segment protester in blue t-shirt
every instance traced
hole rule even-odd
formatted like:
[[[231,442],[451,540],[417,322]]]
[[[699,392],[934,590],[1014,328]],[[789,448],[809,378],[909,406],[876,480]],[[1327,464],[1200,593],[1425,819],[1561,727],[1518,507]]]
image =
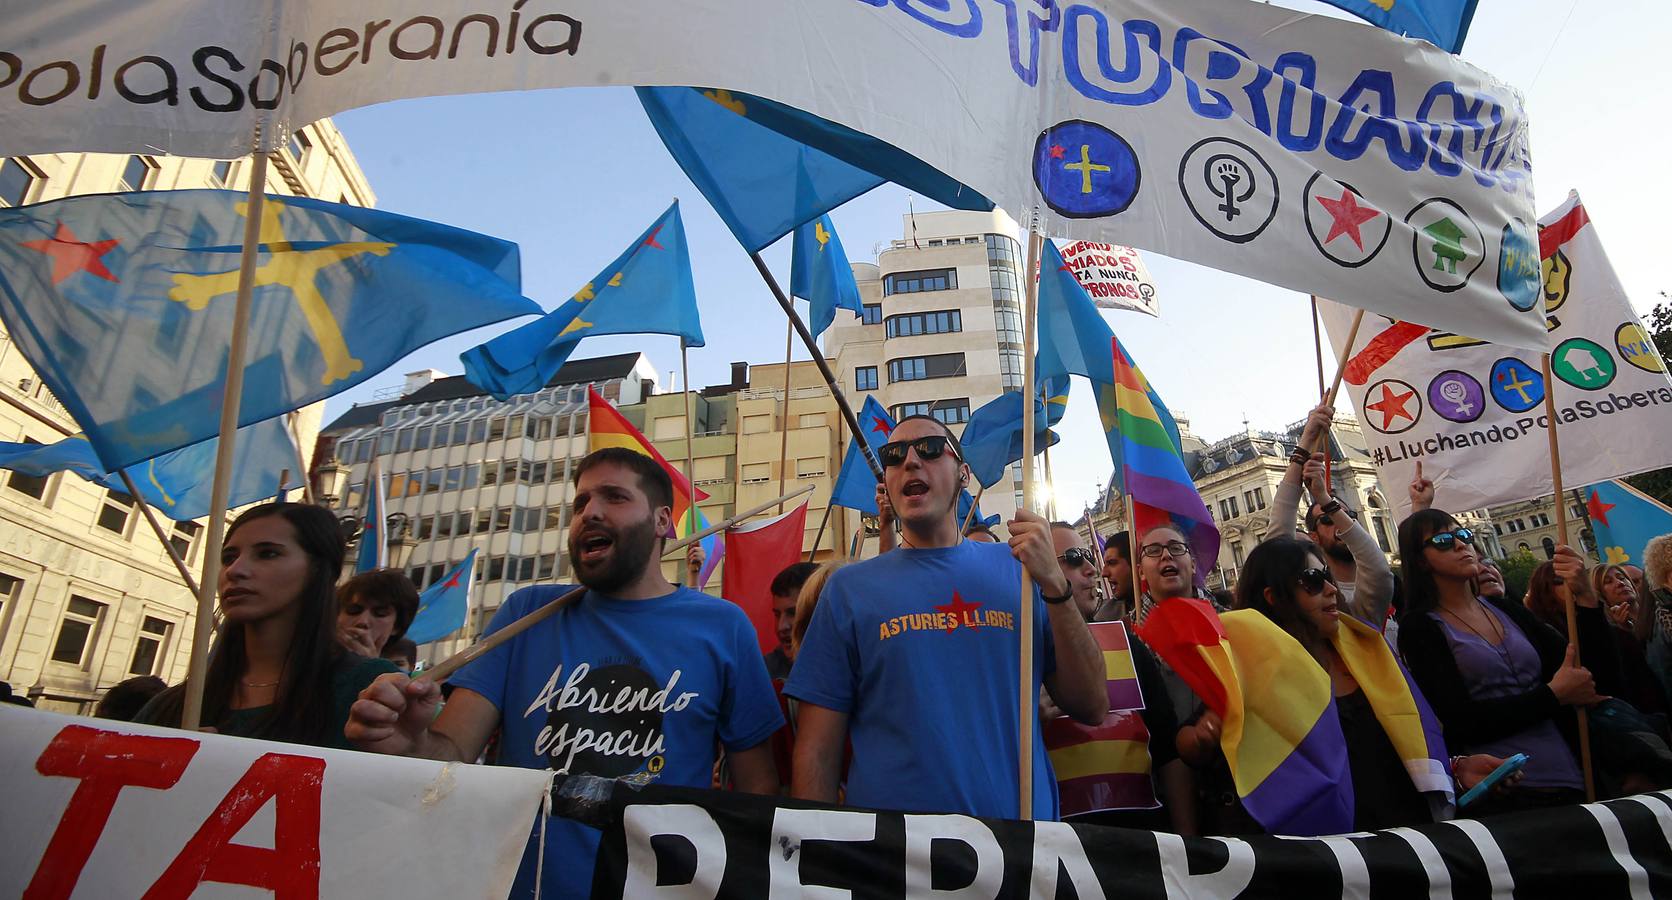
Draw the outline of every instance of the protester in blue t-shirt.
[[[1019,609],[1023,565],[1035,582],[1034,672],[1026,703],[1031,712],[1042,680],[1065,713],[1088,724],[1099,724],[1108,710],[1103,659],[1071,597],[1043,518],[1019,510],[1008,547],[964,540],[955,517],[957,498],[970,477],[956,439],[942,423],[926,415],[902,418],[879,451],[892,508],[902,527],[899,548],[831,574],[797,657],[785,692],[800,700],[792,793],[799,798],[835,803],[845,743],[851,732],[852,758],[845,801],[854,806],[1018,818]],[[1034,818],[1057,819],[1055,780],[1037,728],[1037,716],[1034,720]]]
[[[588,589],[577,601],[462,669],[452,679],[453,695],[431,724],[440,689],[428,680],[409,682],[405,676],[386,676],[362,693],[346,731],[360,750],[474,762],[496,728],[501,728],[499,763],[645,781],[672,786],[709,787],[717,746],[726,749],[732,781],[743,792],[776,793],[778,782],[767,739],[784,723],[750,623],[740,607],[667,582],[659,567],[663,535],[671,524],[672,487],[666,473],[649,458],[622,448],[591,453],[578,464],[568,547],[578,578]],[[600,832],[573,821],[555,818],[547,824],[541,897],[586,897]],[[545,585],[518,590],[501,606],[488,630],[495,631],[567,593],[569,586]],[[537,830],[518,876],[512,896],[533,896]]]

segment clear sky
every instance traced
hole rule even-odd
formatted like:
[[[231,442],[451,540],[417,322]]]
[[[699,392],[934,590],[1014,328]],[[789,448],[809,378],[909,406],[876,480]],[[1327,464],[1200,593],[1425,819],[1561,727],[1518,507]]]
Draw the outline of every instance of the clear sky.
[[[628,88],[576,88],[563,90],[449,97],[397,102],[349,112],[336,117],[384,209],[479,231],[521,244],[525,294],[551,310],[612,259],[675,198],[680,198],[708,346],[691,352],[693,384],[724,383],[732,361],[776,362],[784,331],[783,316],[744,252],[665,151]],[[1646,312],[1672,285],[1663,235],[1672,193],[1672,169],[1665,160],[1672,119],[1664,110],[1666,78],[1658,65],[1672,33],[1672,10],[1652,0],[1481,0],[1462,56],[1524,92],[1531,123],[1535,190],[1541,215],[1578,189],[1635,306]],[[1188,262],[1146,254],[1163,307],[1160,321],[1128,312],[1106,314],[1167,404],[1209,442],[1243,428],[1277,428],[1301,418],[1317,398],[1317,379],[1306,296]],[[1062,513],[1072,515],[1109,476],[1110,460],[1087,388],[1077,380],[1052,461]],[[852,261],[874,261],[878,244],[899,237],[908,195],[889,184],[838,209],[832,216]],[[430,345],[328,405],[327,420],[418,368],[461,373],[458,353],[526,319]],[[677,338],[652,335],[588,339],[577,352],[578,358],[643,349],[667,379],[679,360]],[[764,254],[783,284],[788,282],[788,239]],[[1287,0],[1282,6],[1344,16],[1310,0]],[[919,197],[918,211],[935,208]]]

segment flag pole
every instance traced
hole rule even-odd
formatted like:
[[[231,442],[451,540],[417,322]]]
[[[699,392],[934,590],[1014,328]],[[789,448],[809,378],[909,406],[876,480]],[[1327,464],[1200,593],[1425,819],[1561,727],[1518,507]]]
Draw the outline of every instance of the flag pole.
[[[1326,393],[1326,387],[1322,348],[1317,295],[1313,293],[1310,297],[1310,303],[1312,326],[1314,334],[1314,345],[1319,397],[1324,397]]]
[[[311,505],[316,502],[309,465],[297,435],[296,427],[297,421],[296,411],[292,411],[286,414],[285,425],[288,437],[296,454],[303,496],[303,502]]]
[[[1125,515],[1127,525],[1129,570],[1132,582],[1132,601],[1129,613],[1134,628],[1138,623],[1138,618],[1142,603],[1141,582],[1138,546],[1139,538],[1135,521],[1134,506],[1130,492],[1123,490]]]
[[[141,495],[135,483],[124,467],[116,469],[129,495],[133,497],[149,525],[173,563],[185,584],[195,597],[199,592],[198,583],[192,576],[186,563],[169,539],[148,503]]]
[[[682,392],[682,404],[684,413],[687,449],[686,460],[686,476],[691,492],[690,500],[691,506],[687,514],[693,527],[697,519],[698,512],[696,482],[694,468],[694,426],[693,399],[689,375],[687,338],[681,337],[680,341]],[[688,568],[683,561],[678,561],[678,569],[687,580],[690,576]],[[692,584],[693,590],[697,586]]]
[[[1544,402],[1553,486],[1553,494],[1559,543],[1569,545],[1568,521],[1557,430],[1557,419],[1551,383],[1551,361],[1549,353],[1541,355],[1541,363],[1544,391]],[[1587,710],[1582,706],[1575,706],[1582,769],[1587,802],[1595,802],[1596,798]],[[1574,594],[1568,586],[1558,583],[1558,590],[1565,603],[1568,642],[1572,649],[1574,665],[1581,665],[1580,644],[1577,629]]]
[[[1033,633],[1035,628],[1032,578],[1022,566],[1019,613],[1019,686],[1018,729],[1019,819],[1026,821],[1033,819],[1033,728],[1037,718],[1037,693],[1033,686],[1032,672],[1034,661]],[[1028,252],[1025,262],[1025,304],[1022,323],[1024,363],[1022,452],[1022,508],[1033,511],[1034,399],[1037,393],[1034,354],[1035,350],[1038,279],[1036,271],[1042,250],[1043,233],[1030,215]]]
[[[1337,369],[1334,379],[1322,399],[1323,404],[1333,406],[1339,391],[1364,315],[1364,309],[1356,309],[1345,341],[1339,354]],[[1320,440],[1318,446],[1310,446],[1306,448],[1309,452],[1315,451],[1327,442],[1327,430],[1320,435]]]
[[[1054,478],[1051,465],[1049,439],[1040,452],[1043,458],[1046,495],[1044,499],[1047,518],[1054,520],[1058,518],[1057,511]]]
[[[835,375],[805,324],[795,310],[793,304],[783,290],[758,252],[751,252],[750,257],[764,281],[789,319],[791,325],[809,351],[834,398],[844,419],[856,437],[864,433],[855,414],[840,388]],[[862,439],[857,442],[875,478],[880,482],[883,478],[882,470],[867,442]]]
[[[966,514],[960,529],[960,535],[967,535],[973,521],[980,500],[984,491],[984,485],[977,478],[977,490],[973,496],[970,508]]]
[[[821,518],[821,522],[811,549],[808,551],[807,562],[814,562],[817,553],[823,536],[830,521],[835,504],[827,504],[825,515]],[[780,502],[780,511],[783,505]]]
[[[587,588],[578,586],[552,601],[514,621],[478,642],[419,674],[417,680],[429,680],[439,685],[458,669],[502,645],[522,632],[549,617],[578,598]],[[809,485],[798,489],[787,496],[775,498],[693,534],[675,541],[664,549],[663,556],[677,552],[710,535],[724,530],[748,518],[766,511],[778,503],[812,491],[814,486]]]
[[[200,727],[209,645],[212,636],[216,589],[220,571],[239,412],[242,396],[245,358],[252,289],[257,260],[268,157],[262,148],[262,129],[258,123],[253,136],[252,168],[245,209],[245,224],[221,412],[208,527],[201,578],[197,593],[197,610],[181,722],[183,730],[194,731]]]
[[[288,484],[288,480],[291,470],[287,467],[281,469],[280,477],[278,487],[271,502],[284,502]]]
[[[784,494],[787,471],[787,448],[790,425],[789,412],[791,381],[791,361],[794,331],[793,325],[786,322],[786,333],[784,367],[784,390],[781,427],[781,442],[778,489],[780,495]],[[779,514],[785,512],[781,503],[778,509]]]

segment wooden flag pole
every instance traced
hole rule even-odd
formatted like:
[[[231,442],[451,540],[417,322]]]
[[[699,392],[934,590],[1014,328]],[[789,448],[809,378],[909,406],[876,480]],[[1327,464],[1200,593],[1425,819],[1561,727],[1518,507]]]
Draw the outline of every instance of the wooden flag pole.
[[[285,425],[288,437],[296,454],[304,503],[311,505],[316,502],[310,469],[304,452],[299,441],[296,428],[297,420],[296,411],[286,413],[286,421]]]
[[[1551,362],[1549,354],[1544,353],[1541,362],[1544,390],[1544,402],[1553,486],[1553,495],[1559,544],[1569,545],[1568,521],[1556,421],[1556,412],[1551,385]],[[1593,767],[1586,707],[1575,706],[1580,753],[1587,802],[1595,802],[1596,798]],[[1567,626],[1567,639],[1573,649],[1575,665],[1582,665],[1577,627],[1574,596],[1569,586],[1558,584],[1558,591],[1564,600]]]
[[[841,390],[836,377],[807,327],[795,310],[793,303],[783,290],[758,252],[752,252],[750,256],[760,274],[789,320],[791,325],[809,351],[834,398],[845,421],[857,438],[864,433],[852,408]],[[883,477],[882,469],[868,443],[861,438],[857,442],[876,480],[881,483]]]
[[[691,493],[690,498],[691,507],[688,513],[693,527],[697,519],[698,510],[696,492],[696,481],[694,469],[694,402],[689,375],[687,340],[681,336],[680,342],[681,362],[682,370],[681,374],[687,450],[686,459],[686,476]],[[693,577],[682,559],[677,566],[684,580]],[[691,588],[696,589],[697,584],[689,584]]]
[[[252,168],[244,212],[245,225],[222,404],[208,527],[201,579],[198,586],[196,617],[181,722],[183,730],[194,731],[200,727],[209,645],[213,632],[213,618],[224,537],[242,390],[253,281],[257,263],[268,156],[262,148],[262,131],[258,124],[253,141]]]
[[[1034,587],[1031,577],[1023,566],[1021,575],[1018,636],[1020,645],[1018,728],[1019,819],[1026,821],[1033,819],[1033,729],[1038,717],[1037,696],[1033,681],[1035,620],[1033,599]],[[1034,398],[1037,394],[1034,358],[1035,349],[1038,277],[1036,271],[1042,251],[1043,235],[1036,223],[1030,221],[1028,253],[1025,262],[1025,304],[1022,321],[1024,362],[1022,453],[1022,508],[1033,511]]]
[[[290,473],[289,467],[281,469],[280,477],[278,487],[271,502],[284,502]]]
[[[1314,346],[1318,385],[1318,391],[1320,398],[1325,397],[1326,391],[1325,374],[1323,364],[1323,356],[1317,295],[1313,294],[1310,298],[1310,304],[1312,324],[1314,335]]]
[[[192,576],[186,563],[172,543],[149,505],[142,497],[135,483],[124,467],[116,470],[131,497],[133,497],[141,512],[176,568],[184,583],[195,597],[199,592],[198,582]]]
[[[781,445],[779,466],[778,490],[780,495],[784,494],[787,472],[787,450],[790,422],[791,359],[793,348],[794,326],[786,322],[786,334],[784,364],[784,390],[781,427]],[[785,512],[781,503],[778,509],[779,514]]]
[[[474,645],[449,657],[442,662],[420,673],[416,680],[428,680],[438,684],[443,682],[460,668],[500,646],[575,601],[586,590],[585,586],[578,586],[538,609],[531,612],[493,633]],[[778,503],[812,491],[814,487],[810,485],[799,489],[787,496],[776,498],[672,543],[664,549],[662,556],[675,553],[700,540],[771,508]]]
[[[821,519],[821,522],[811,549],[809,549],[806,562],[814,562],[817,553],[823,536],[830,521],[835,504],[827,504],[826,512]],[[782,504],[780,504],[780,511],[782,508]]]
[[[1333,406],[1345,374],[1345,369],[1351,357],[1353,346],[1364,316],[1364,309],[1357,309],[1353,318],[1346,339],[1339,354],[1337,369],[1332,383],[1322,398],[1323,404]],[[1317,444],[1304,448],[1313,453],[1327,443],[1328,433],[1327,430],[1319,436]]]
[[[984,491],[984,486],[977,478],[977,490],[973,496],[970,508],[967,513],[961,525],[960,531],[960,535],[967,535],[973,521],[980,500]]]
[[[1053,520],[1058,518],[1057,511],[1054,478],[1051,464],[1049,439],[1047,438],[1045,445],[1040,451],[1043,459],[1046,497],[1044,499],[1044,506],[1047,518]]]
[[[1133,628],[1137,626],[1142,603],[1139,544],[1139,538],[1135,520],[1134,507],[1130,492],[1123,491],[1127,525],[1129,569],[1132,582],[1132,599],[1129,614]]]

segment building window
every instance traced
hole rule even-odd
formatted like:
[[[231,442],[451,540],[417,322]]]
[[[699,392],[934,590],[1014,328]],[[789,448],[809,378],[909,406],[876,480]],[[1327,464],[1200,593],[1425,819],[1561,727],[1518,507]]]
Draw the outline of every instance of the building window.
[[[230,175],[232,167],[232,162],[223,160],[214,162],[212,166],[211,178],[214,183],[222,187],[228,187],[230,184]]]
[[[50,476],[30,476],[19,472],[13,471],[8,473],[7,480],[7,488],[27,495],[37,500],[43,499],[45,494]],[[39,445],[39,441],[26,437],[22,442],[26,444]]]
[[[1243,498],[1246,509],[1251,513],[1257,510],[1261,510],[1266,508],[1266,502],[1264,492],[1264,487],[1257,487],[1243,493]]]
[[[418,518],[415,531],[417,540],[424,541],[430,540],[434,533],[434,518],[429,516]]]
[[[189,561],[191,552],[196,539],[203,527],[192,521],[175,522],[169,539],[170,543],[182,560]]]
[[[967,398],[960,399],[936,401],[930,414],[938,421],[948,425],[968,423],[970,412],[969,402]]]
[[[414,429],[409,427],[397,431],[395,452],[406,452],[412,449],[414,434]]]
[[[505,565],[505,557],[496,556],[491,558],[488,562],[486,578],[487,581],[498,581],[504,579]]]
[[[103,604],[78,596],[71,596],[58,633],[51,656],[52,661],[84,667],[106,608]]]
[[[888,364],[890,383],[967,375],[965,367],[965,358],[963,352],[892,360]]]
[[[539,557],[537,579],[541,581],[546,581],[554,578],[557,556],[554,552],[553,554],[545,554]]]
[[[494,532],[504,532],[510,530],[514,511],[512,508],[500,508],[495,511],[495,516],[493,526]]]
[[[418,450],[425,450],[429,449],[431,442],[432,426],[420,426],[416,431],[413,444],[413,449]]]
[[[45,183],[45,177],[37,172],[30,164],[21,159],[0,160],[0,197],[10,206],[15,207],[25,205],[29,200],[37,183]]]
[[[134,505],[134,498],[128,494],[113,490],[108,490],[97,520],[98,526],[121,535],[125,535]]]
[[[156,675],[158,663],[168,639],[172,624],[166,620],[150,616],[144,616],[128,671],[129,675]]]
[[[121,191],[140,191],[145,189],[151,173],[155,167],[149,160],[142,156],[134,155],[129,157],[123,169],[117,189]]]
[[[0,612],[4,611],[10,604],[14,603],[21,592],[22,580],[0,572]]]
[[[492,486],[498,483],[500,471],[500,461],[493,461],[482,464],[482,471],[481,484],[484,486]]]
[[[891,338],[932,334],[961,332],[961,313],[957,310],[942,311],[893,316],[886,320],[887,336]]]
[[[957,289],[956,269],[936,269],[889,274],[884,280],[884,291],[886,295]]]
[[[878,389],[878,368],[874,366],[862,366],[855,369],[856,391],[873,391]]]
[[[900,404],[893,407],[892,413],[896,423],[910,416],[923,415],[929,415],[932,407],[932,403],[926,402]]]
[[[861,321],[863,325],[874,325],[879,324],[883,321],[882,312],[881,304],[863,304],[862,308]]]
[[[824,476],[828,467],[824,458],[820,457],[798,458],[796,462],[796,477],[801,478],[812,478]]]
[[[292,157],[297,163],[301,163],[305,157],[307,151],[311,146],[311,140],[302,132],[298,130],[291,133],[288,143],[288,148]]]
[[[1219,501],[1219,510],[1221,520],[1227,520],[1236,518],[1240,514],[1238,506],[1237,498],[1233,496],[1234,497],[1224,498]]]
[[[771,463],[750,463],[743,466],[741,482],[745,484],[765,483],[771,479]]]

